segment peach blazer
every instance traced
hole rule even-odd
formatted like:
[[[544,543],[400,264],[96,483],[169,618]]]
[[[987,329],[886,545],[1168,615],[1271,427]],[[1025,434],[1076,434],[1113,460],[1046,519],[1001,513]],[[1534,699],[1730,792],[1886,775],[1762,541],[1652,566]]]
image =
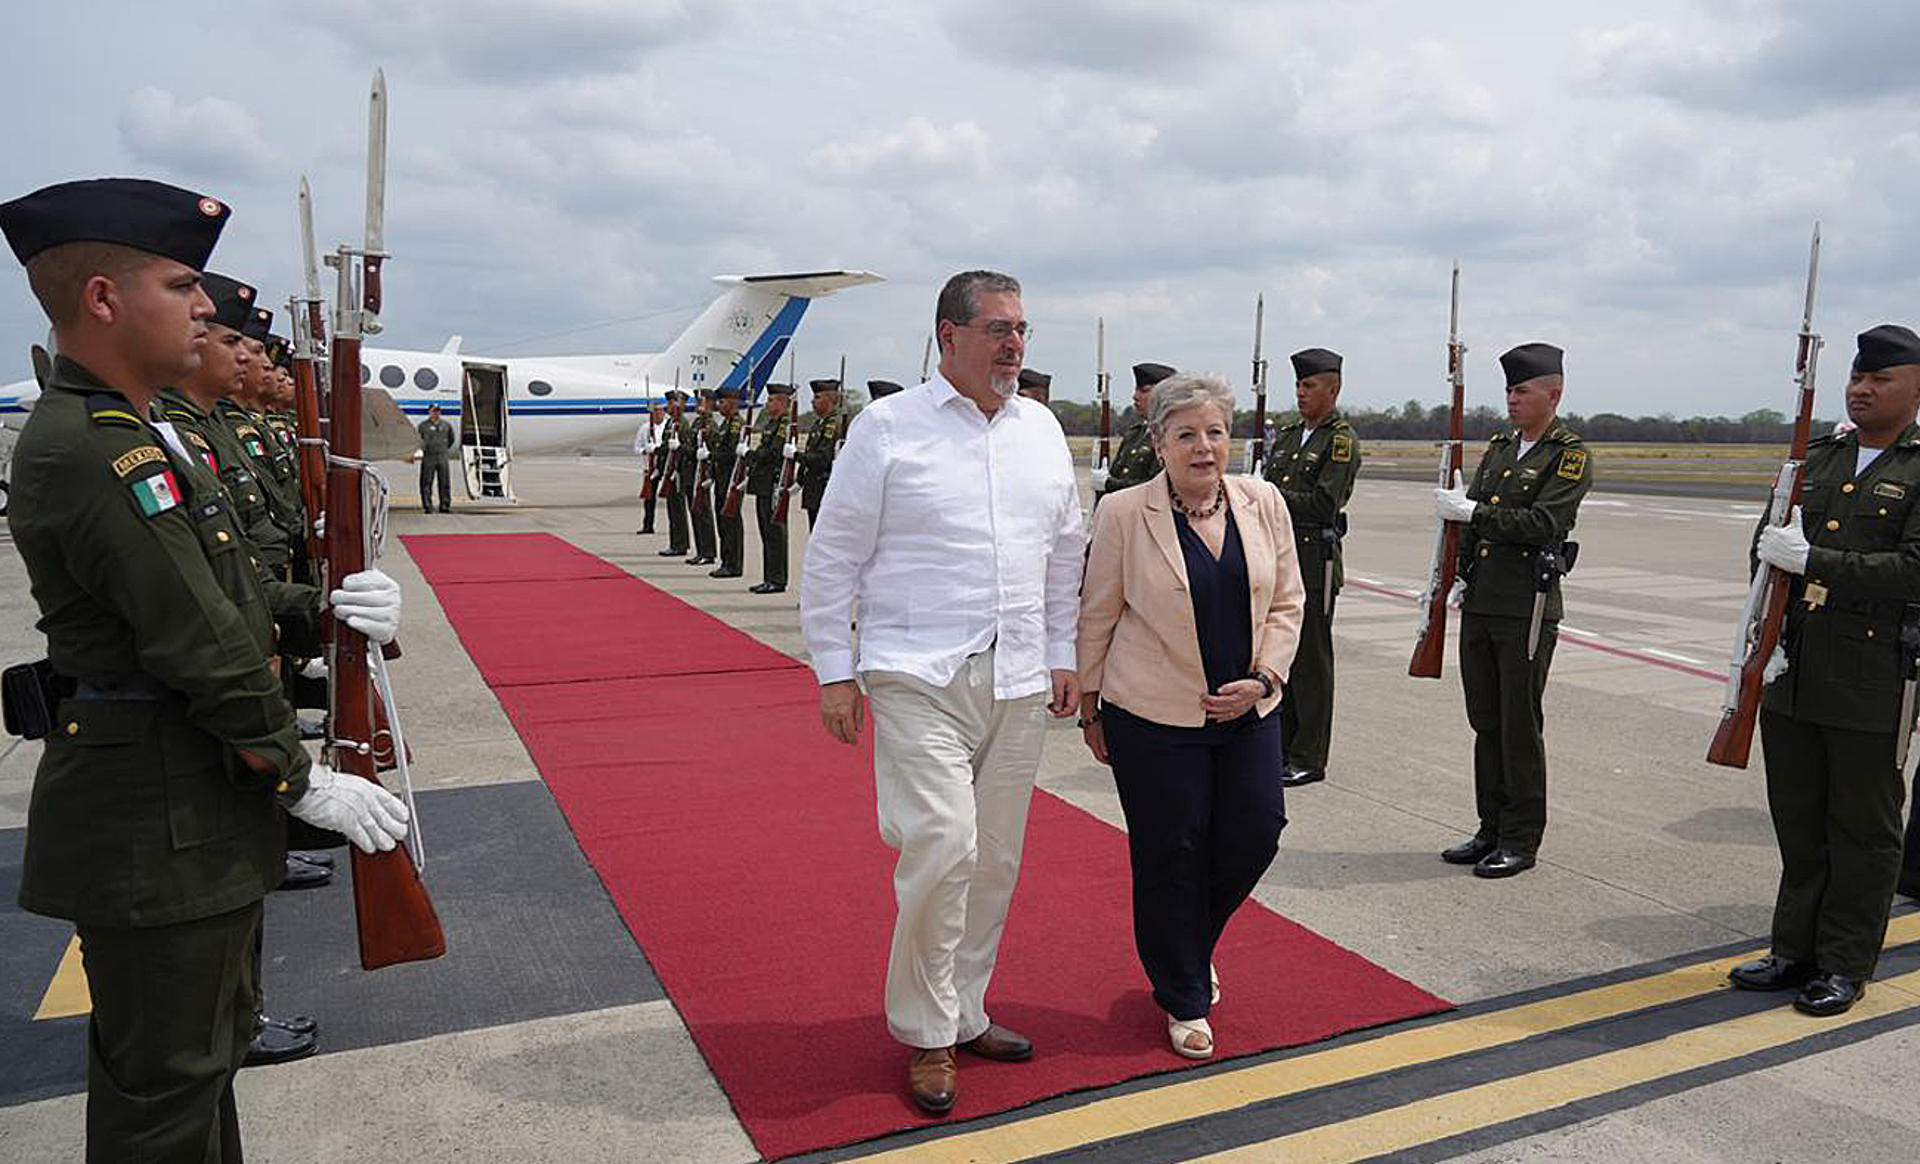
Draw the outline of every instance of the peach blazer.
[[[1147,482],[1103,498],[1097,505],[1078,622],[1077,656],[1081,685],[1138,716],[1165,725],[1199,727],[1207,722],[1200,701],[1207,688],[1185,565],[1164,471]],[[1242,540],[1248,571],[1253,662],[1285,680],[1298,647],[1305,598],[1289,511],[1276,487],[1260,479],[1229,474],[1226,479],[1228,500]],[[1256,705],[1261,716],[1270,713],[1281,699],[1279,690]]]

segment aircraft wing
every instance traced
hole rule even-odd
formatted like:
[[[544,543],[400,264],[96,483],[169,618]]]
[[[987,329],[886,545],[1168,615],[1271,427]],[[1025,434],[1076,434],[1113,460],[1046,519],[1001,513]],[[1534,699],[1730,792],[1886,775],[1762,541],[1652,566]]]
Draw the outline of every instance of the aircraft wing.
[[[363,458],[370,461],[403,460],[410,458],[420,445],[416,428],[402,412],[392,395],[382,387],[368,386],[363,389]]]
[[[803,298],[819,298],[847,288],[884,281],[883,276],[867,271],[832,270],[789,274],[727,275],[715,276],[715,282],[725,286],[745,286]]]

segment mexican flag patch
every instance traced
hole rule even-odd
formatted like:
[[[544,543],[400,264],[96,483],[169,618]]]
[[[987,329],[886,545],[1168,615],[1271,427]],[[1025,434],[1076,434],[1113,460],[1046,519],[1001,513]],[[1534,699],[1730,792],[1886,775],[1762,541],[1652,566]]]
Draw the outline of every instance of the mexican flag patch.
[[[130,487],[144,515],[152,517],[178,506],[181,502],[177,481],[170,469],[161,472],[132,483]]]

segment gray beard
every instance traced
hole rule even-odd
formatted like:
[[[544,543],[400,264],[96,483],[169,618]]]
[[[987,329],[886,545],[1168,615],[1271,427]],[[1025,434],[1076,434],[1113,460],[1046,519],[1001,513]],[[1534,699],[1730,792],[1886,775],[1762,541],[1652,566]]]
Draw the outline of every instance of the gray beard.
[[[990,378],[990,386],[997,395],[1004,399],[1013,397],[1017,393],[1018,387],[1018,377],[1008,378]]]

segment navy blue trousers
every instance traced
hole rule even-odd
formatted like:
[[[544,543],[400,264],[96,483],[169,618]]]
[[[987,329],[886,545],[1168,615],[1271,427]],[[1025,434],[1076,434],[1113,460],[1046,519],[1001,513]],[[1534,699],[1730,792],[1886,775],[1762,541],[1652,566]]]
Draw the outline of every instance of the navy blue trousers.
[[[1274,859],[1285,820],[1284,791],[1278,781],[1281,757],[1280,714],[1194,728],[1158,725],[1106,703],[1101,714],[1112,767],[1127,824],[1133,884],[1133,913],[1136,947],[1157,1003],[1175,1019],[1190,1020],[1207,1016],[1210,1008],[1209,964],[1222,931]]]

